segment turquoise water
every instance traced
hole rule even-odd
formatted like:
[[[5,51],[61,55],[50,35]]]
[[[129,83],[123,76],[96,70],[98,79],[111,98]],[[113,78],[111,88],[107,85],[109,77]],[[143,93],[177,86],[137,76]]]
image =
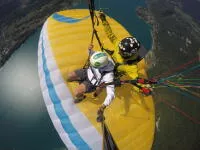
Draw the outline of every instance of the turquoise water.
[[[47,112],[42,96],[40,89],[38,74],[37,69],[37,45],[39,37],[40,31],[41,30],[37,30],[34,34],[27,39],[25,43],[21,45],[7,62],[4,67],[0,69],[0,150],[58,150],[65,149],[64,145],[55,130]],[[150,48],[151,44],[150,27],[137,17],[134,11],[137,5],[145,6],[144,1],[140,0],[136,1],[136,3],[130,0],[120,1],[117,2],[113,0],[111,1],[101,0],[100,6],[103,8],[109,7],[110,9],[104,11],[114,18],[126,27],[128,31],[142,41],[146,48]],[[79,7],[86,6],[85,4],[77,6]],[[121,6],[126,8],[120,8]]]
[[[28,38],[24,44],[15,52],[9,60],[0,71],[0,150],[49,150],[53,149],[64,148],[64,146],[53,126],[48,114],[43,100],[42,95],[40,88],[38,75],[37,68],[37,45],[39,37],[40,31],[39,29],[38,31]]]

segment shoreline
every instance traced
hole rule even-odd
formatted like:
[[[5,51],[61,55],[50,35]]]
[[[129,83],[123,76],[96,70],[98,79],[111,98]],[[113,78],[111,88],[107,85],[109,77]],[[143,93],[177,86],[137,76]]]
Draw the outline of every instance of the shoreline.
[[[152,45],[150,50],[152,50],[156,48],[157,47],[156,42],[157,44],[155,36],[156,37],[157,37],[158,25],[155,20],[154,17],[148,8],[149,7],[148,5],[146,9],[146,7],[138,7],[136,10],[136,12],[139,17],[140,18],[146,22],[147,24],[151,25],[152,29],[151,29]]]
[[[1,30],[0,37],[0,68],[3,68],[2,67],[15,51],[25,42],[28,37],[32,34],[40,27],[41,27],[49,16],[58,11],[60,11],[68,9],[77,4],[81,1],[77,0],[70,0],[66,2],[64,1],[51,0],[49,3],[46,3],[39,5],[40,3],[39,1],[35,1],[34,4],[35,5],[27,4],[25,14],[19,14],[20,11],[22,11],[20,7],[15,9],[19,10],[18,11],[13,13],[13,11],[6,19],[7,23],[5,23],[5,19],[0,21],[3,21],[0,25]],[[15,18],[14,20],[12,19]]]
[[[151,25],[151,32],[150,30],[152,40],[152,44],[151,48],[145,57],[145,60],[148,65],[148,69],[153,68],[151,67],[155,66],[156,61],[155,54],[155,50],[159,49],[158,48],[158,26],[159,26],[157,22],[156,22],[154,17],[149,9],[149,6],[147,2],[147,7],[138,7],[136,10],[136,14],[137,12],[138,17],[145,21],[145,23],[146,23],[150,25]]]
[[[41,27],[41,25],[38,25],[36,28],[36,29],[29,31],[27,31],[25,35],[24,35],[22,39],[18,40],[14,45],[12,45],[8,48],[4,48],[6,49],[7,49],[7,50],[3,56],[1,56],[2,58],[0,61],[0,68],[2,68],[7,61],[18,48],[20,48],[20,46],[24,44],[24,43],[27,39],[27,38],[36,32],[39,27]]]

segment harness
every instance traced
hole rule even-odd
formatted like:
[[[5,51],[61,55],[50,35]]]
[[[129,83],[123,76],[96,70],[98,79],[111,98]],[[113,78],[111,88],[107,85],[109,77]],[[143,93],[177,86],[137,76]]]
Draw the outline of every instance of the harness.
[[[93,68],[94,67],[89,66],[88,69],[89,67],[93,75],[92,79],[90,81],[92,84],[97,87],[98,86],[99,86],[102,80],[105,75],[106,74],[114,71],[113,70],[113,69],[106,71],[107,70],[98,69],[100,74],[101,74],[101,76],[99,80],[98,77]],[[97,81],[93,84],[92,82],[93,78],[94,79]]]

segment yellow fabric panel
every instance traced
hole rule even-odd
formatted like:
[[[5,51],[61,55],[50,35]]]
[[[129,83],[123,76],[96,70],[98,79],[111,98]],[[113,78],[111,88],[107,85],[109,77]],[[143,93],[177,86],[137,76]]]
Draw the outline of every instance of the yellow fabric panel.
[[[151,96],[145,97],[136,91],[138,90],[131,85],[127,84],[116,88],[116,98],[109,107],[105,110],[106,122],[120,150],[122,149],[133,150],[150,150],[153,142],[155,122],[155,114],[153,100]],[[48,20],[48,33],[49,39],[56,62],[64,79],[66,79],[67,73],[79,68],[83,67],[85,63],[88,56],[87,48],[91,40],[92,31],[92,27],[90,17],[86,19],[76,23],[71,24],[57,21],[50,17]],[[99,97],[94,99],[91,94],[88,94],[86,99],[82,103],[77,104],[78,108],[82,111],[99,132],[101,132],[101,124],[96,122],[96,113],[98,108],[104,100],[105,96],[105,89]],[[60,12],[58,14],[74,18],[81,18],[89,16],[89,10],[79,9],[77,10],[68,10]],[[128,32],[117,22],[111,18],[107,17],[112,28],[118,38],[122,38],[127,36]],[[105,47],[110,49],[114,49],[113,44],[110,42],[105,33],[102,25],[100,24],[99,26],[95,26],[101,41],[105,46]],[[145,62],[143,59],[138,66],[140,71],[138,71],[141,76],[146,77],[145,66]],[[77,87],[77,83],[66,83],[69,88],[73,95],[73,89]],[[94,49],[96,50],[100,49],[97,41],[94,36]]]

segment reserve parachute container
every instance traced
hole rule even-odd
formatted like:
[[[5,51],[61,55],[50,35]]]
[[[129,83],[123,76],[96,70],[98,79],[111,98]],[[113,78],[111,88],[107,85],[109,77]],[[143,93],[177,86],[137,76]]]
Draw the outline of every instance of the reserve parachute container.
[[[86,9],[73,9],[54,13],[47,19],[42,28],[38,48],[38,69],[42,94],[50,117],[61,139],[68,149],[92,149],[97,150],[106,149],[103,143],[103,140],[107,139],[107,136],[112,136],[112,139],[120,150],[150,150],[153,142],[155,125],[155,114],[152,96],[144,96],[136,91],[132,85],[126,84],[116,88],[116,97],[111,104],[105,111],[104,114],[106,118],[105,122],[106,126],[109,130],[109,133],[103,133],[101,123],[96,122],[97,110],[104,100],[106,91],[103,91],[97,98],[93,98],[92,94],[87,94],[87,98],[80,103],[74,105],[73,92],[74,88],[79,84],[75,82],[69,83],[66,80],[67,74],[75,69],[82,68],[88,57],[88,52],[87,48],[89,43],[91,42],[92,24],[89,11]],[[107,19],[112,27],[113,31],[119,39],[130,35],[123,26],[112,18],[107,15]],[[107,37],[103,29],[103,25],[99,21],[99,26],[94,26],[102,43],[109,49],[114,49],[114,47]],[[146,65],[144,59],[138,63],[139,73],[141,76],[146,77]],[[100,50],[98,42],[94,38],[94,50]]]

